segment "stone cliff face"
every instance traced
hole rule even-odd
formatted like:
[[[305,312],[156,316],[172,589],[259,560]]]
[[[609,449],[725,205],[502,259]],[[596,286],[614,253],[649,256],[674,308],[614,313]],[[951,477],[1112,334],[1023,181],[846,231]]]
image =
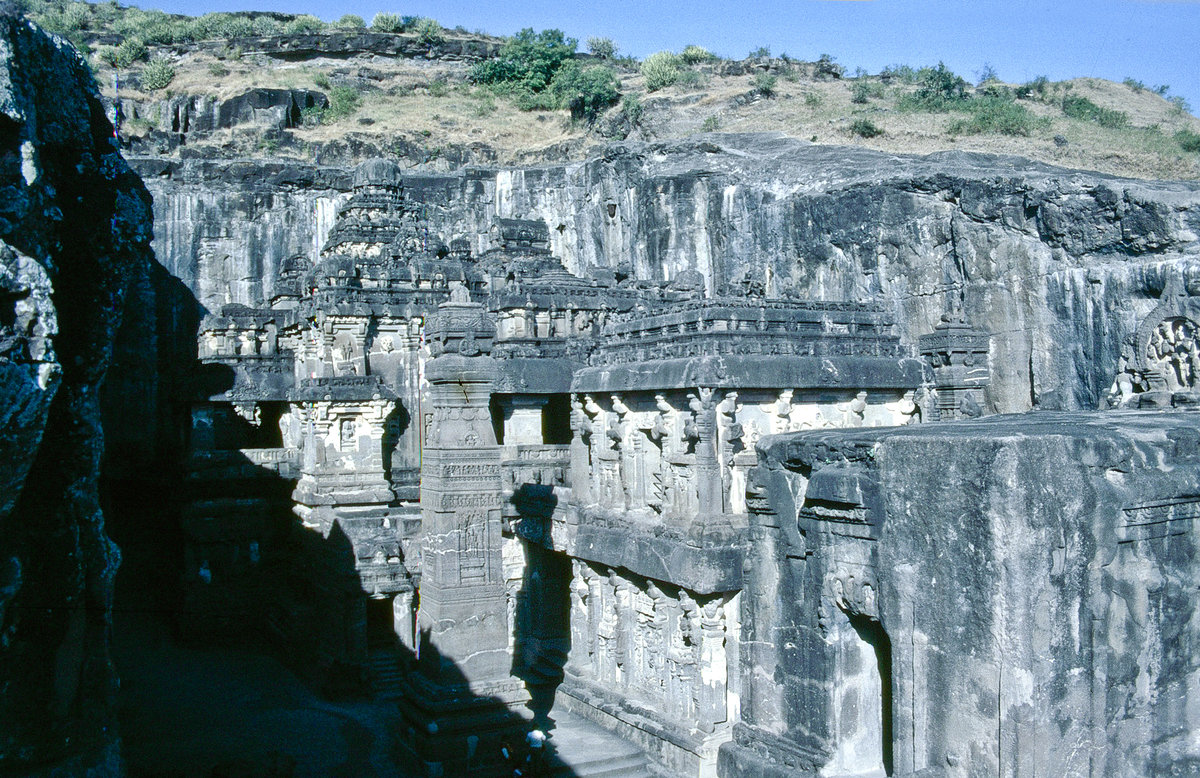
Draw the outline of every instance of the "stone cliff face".
[[[648,281],[667,281],[689,269],[703,274],[710,293],[749,275],[766,283],[769,292],[832,300],[880,299],[895,307],[906,343],[931,330],[944,312],[961,309],[972,325],[992,333],[990,411],[1096,407],[1113,378],[1122,343],[1158,300],[1173,266],[1191,268],[1200,252],[1200,184],[1137,181],[1057,168],[1016,158],[953,153],[908,158],[853,148],[817,146],[774,135],[709,135],[667,144],[617,144],[582,162],[522,169],[466,169],[457,174],[406,176],[408,195],[425,203],[443,238],[476,234],[479,250],[495,216],[545,219],[555,252],[574,273],[609,267]],[[255,304],[272,294],[275,267],[292,252],[314,256],[348,180],[329,169],[194,161],[170,164],[147,161],[140,165],[156,198],[158,260],[189,287],[208,311],[228,302]]]
[[[111,141],[112,132],[88,69],[71,48],[8,11],[0,16],[0,771],[34,775],[116,775],[120,769],[113,705],[116,680],[109,657],[112,584],[120,555],[105,533],[97,488],[103,445],[98,390],[108,367],[129,274],[148,262],[152,215],[146,190],[121,159]]]
[[[1114,412],[1011,415],[953,424],[770,436],[759,445],[753,550],[744,620],[742,721],[725,751],[721,775],[730,778],[792,775],[807,760],[823,774],[865,774],[885,766],[888,774],[931,776],[1130,776],[1188,774],[1196,769],[1198,633],[1194,521],[1196,512],[1198,417],[1192,413]]]

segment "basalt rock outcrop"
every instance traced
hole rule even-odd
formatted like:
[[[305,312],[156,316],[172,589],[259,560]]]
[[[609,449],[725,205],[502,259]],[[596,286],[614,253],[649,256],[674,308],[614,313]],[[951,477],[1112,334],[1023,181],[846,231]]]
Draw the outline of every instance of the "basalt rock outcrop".
[[[0,771],[28,775],[116,775],[121,770],[113,705],[117,682],[109,656],[112,586],[120,555],[106,535],[97,486],[103,449],[98,392],[109,363],[129,275],[150,260],[151,214],[148,193],[120,157],[90,72],[72,48],[20,18],[9,7],[0,17],[0,734]]]

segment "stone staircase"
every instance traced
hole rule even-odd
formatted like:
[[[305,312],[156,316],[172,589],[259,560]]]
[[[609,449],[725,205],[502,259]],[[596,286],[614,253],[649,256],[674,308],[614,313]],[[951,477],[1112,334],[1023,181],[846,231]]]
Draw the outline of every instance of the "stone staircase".
[[[403,697],[404,681],[404,675],[399,663],[399,659],[393,652],[386,650],[374,650],[368,655],[367,664],[368,680],[373,697],[377,700],[395,700]]]
[[[562,778],[655,778],[645,754],[631,743],[587,720],[569,713],[555,711],[552,715],[555,724],[548,741],[548,763],[552,769],[552,775]]]

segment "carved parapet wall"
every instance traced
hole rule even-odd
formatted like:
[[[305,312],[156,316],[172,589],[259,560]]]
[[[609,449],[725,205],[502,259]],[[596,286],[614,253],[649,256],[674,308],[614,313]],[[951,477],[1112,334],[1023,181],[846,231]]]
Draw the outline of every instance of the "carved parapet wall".
[[[1200,614],[1188,590],[1198,585],[1194,558],[1200,419],[1190,414],[1043,414],[930,426],[781,435],[762,440],[751,484],[752,540],[743,614],[741,720],[721,756],[721,776],[846,775],[1149,775],[1188,770],[1200,756],[1185,735],[1195,729],[1179,711],[1195,709],[1200,660],[1173,647],[1197,632]]]
[[[664,581],[647,578],[626,570],[573,559],[570,586],[570,649],[564,683],[558,695],[567,707],[620,732],[651,754],[655,761],[675,775],[714,776],[718,746],[729,738],[730,727],[738,715],[737,657],[739,648],[738,597],[732,592],[703,594]]]

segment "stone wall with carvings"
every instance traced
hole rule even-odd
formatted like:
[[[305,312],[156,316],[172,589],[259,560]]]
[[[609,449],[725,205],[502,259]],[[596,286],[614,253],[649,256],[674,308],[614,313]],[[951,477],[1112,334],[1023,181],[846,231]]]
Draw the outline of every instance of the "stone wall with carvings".
[[[738,595],[728,592],[701,595],[668,582],[649,579],[626,570],[576,559],[571,562],[570,597],[570,647],[564,688],[571,707],[612,726],[653,754],[658,762],[679,775],[712,775],[719,745],[726,740],[738,713]]]

